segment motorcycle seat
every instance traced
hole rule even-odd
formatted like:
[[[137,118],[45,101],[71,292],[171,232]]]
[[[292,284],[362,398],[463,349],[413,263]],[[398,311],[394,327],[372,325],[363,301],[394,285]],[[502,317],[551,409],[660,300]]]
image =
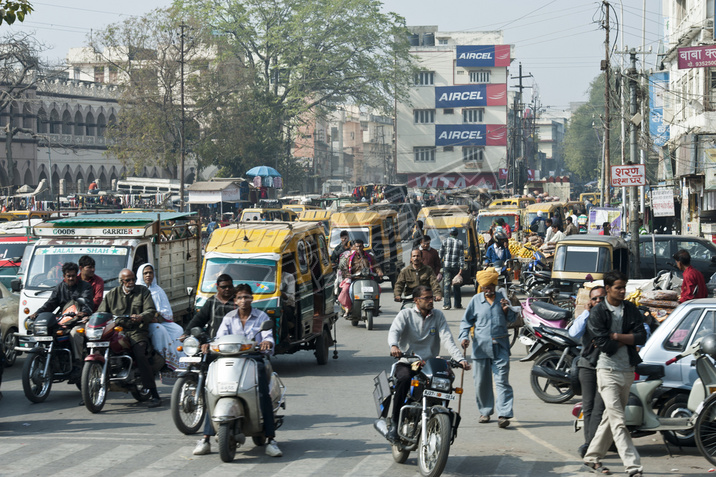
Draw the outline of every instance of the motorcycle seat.
[[[568,320],[572,314],[569,311],[552,304],[539,301],[531,301],[530,306],[533,312],[545,320],[550,321],[557,321]]]
[[[639,363],[635,368],[635,372],[641,376],[646,376],[646,380],[654,380],[663,378],[665,375],[664,365]]]
[[[551,280],[551,271],[541,270],[534,272],[535,278],[539,280],[540,281],[544,281],[546,282]]]
[[[574,346],[580,346],[581,343],[570,336],[567,329],[552,327],[544,326],[542,328],[548,333],[550,333],[558,335]]]

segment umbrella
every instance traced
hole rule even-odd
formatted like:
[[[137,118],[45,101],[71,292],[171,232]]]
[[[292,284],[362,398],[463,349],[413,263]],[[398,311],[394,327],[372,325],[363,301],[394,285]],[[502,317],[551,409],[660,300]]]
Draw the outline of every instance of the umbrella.
[[[257,176],[262,177],[281,177],[281,174],[275,169],[271,167],[267,166],[258,166],[251,169],[245,173],[246,176],[255,177]]]

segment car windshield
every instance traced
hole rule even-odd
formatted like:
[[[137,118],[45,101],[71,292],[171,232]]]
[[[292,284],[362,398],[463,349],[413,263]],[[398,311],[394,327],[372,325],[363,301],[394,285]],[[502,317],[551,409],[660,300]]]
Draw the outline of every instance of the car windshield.
[[[330,241],[329,245],[331,249],[335,248],[340,242],[340,233],[344,230],[348,231],[349,235],[349,239],[351,242],[357,239],[362,239],[364,242],[364,248],[371,248],[370,231],[368,227],[356,228],[342,228],[334,227],[331,231]]]
[[[478,219],[477,229],[479,233],[487,232],[495,221],[500,218],[504,219],[505,223],[509,225],[511,229],[514,229],[515,221],[515,215],[509,215],[499,216],[491,215],[489,216],[480,216]]]
[[[217,289],[216,280],[221,274],[229,274],[234,280],[234,286],[243,283],[247,283],[251,286],[253,293],[274,293],[276,290],[276,271],[277,265],[276,261],[268,259],[257,259],[223,258],[216,257],[207,259],[205,265],[203,279],[201,286],[201,291],[205,293],[216,293]]]
[[[436,248],[434,249],[440,250],[443,241],[448,238],[450,229],[444,228],[439,229],[435,228],[426,228],[425,232],[431,239],[431,248]],[[467,232],[465,228],[457,228],[458,232],[457,239],[461,240],[466,249],[468,247],[467,236]]]
[[[105,291],[115,287],[118,283],[118,277],[121,270],[127,267],[127,260],[129,251],[128,247],[76,246],[36,246],[26,276],[25,287],[31,289],[41,289],[52,288],[62,281],[62,265],[69,262],[78,263],[79,258],[86,254],[90,256],[96,261],[95,273],[105,281]]]
[[[23,257],[24,251],[28,244],[27,242],[17,243],[0,243],[0,260],[9,260],[14,258]]]
[[[553,270],[558,271],[578,272],[587,273],[603,273],[611,269],[609,247],[565,245],[557,248],[554,261]]]

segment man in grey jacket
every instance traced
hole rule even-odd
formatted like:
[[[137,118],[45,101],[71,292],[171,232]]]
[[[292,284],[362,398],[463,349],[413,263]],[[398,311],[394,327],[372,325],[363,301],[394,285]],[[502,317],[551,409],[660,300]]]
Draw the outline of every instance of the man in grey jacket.
[[[423,359],[433,358],[439,354],[441,342],[445,346],[452,357],[459,362],[464,369],[470,370],[470,364],[464,358],[451,333],[444,315],[441,311],[434,309],[434,296],[430,287],[419,285],[413,290],[414,308],[407,308],[399,312],[393,322],[389,331],[388,342],[391,348],[390,352],[393,357],[399,358],[404,354],[417,354]],[[399,362],[394,370],[396,379],[391,427],[388,437],[392,442],[397,436],[397,426],[401,408],[404,404],[410,385],[411,379],[415,374],[407,362]]]

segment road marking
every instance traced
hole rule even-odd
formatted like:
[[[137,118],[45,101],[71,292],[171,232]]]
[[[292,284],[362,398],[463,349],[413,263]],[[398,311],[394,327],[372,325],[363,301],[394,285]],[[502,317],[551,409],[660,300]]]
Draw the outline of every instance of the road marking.
[[[575,456],[547,442],[543,439],[539,438],[527,430],[518,426],[513,427],[519,432],[534,442],[558,454],[567,459],[572,460],[576,460]],[[519,421],[513,419],[513,423],[519,424]]]
[[[189,447],[182,447],[174,452],[156,461],[140,470],[138,470],[128,475],[127,477],[160,477],[172,474],[183,470],[187,463],[193,456]]]
[[[394,463],[392,457],[389,457],[388,454],[380,453],[372,454],[365,457],[358,462],[350,472],[343,474],[347,477],[349,476],[362,477],[370,475],[375,476],[381,475],[389,470],[390,466]]]
[[[81,477],[95,475],[104,471],[108,471],[121,468],[121,465],[127,461],[131,461],[133,457],[155,447],[150,445],[120,445],[87,460],[83,460],[75,466],[71,467],[67,467],[58,472],[53,472],[53,477],[60,477],[64,476],[71,477]]]
[[[3,443],[0,447],[0,455],[1,455],[12,452],[27,445],[28,444],[19,444]]]
[[[2,463],[2,475],[20,475],[32,470],[40,475],[41,468],[56,461],[63,460],[90,447],[92,444],[61,444],[56,447],[52,448],[39,449],[35,448],[31,456],[25,456],[21,458],[16,457],[13,462]],[[28,468],[29,464],[33,469]],[[29,449],[31,446],[25,446]]]
[[[324,466],[330,463],[331,460],[339,456],[342,452],[340,451],[312,451],[304,454],[304,457],[290,463],[281,469],[281,475],[288,475],[297,477],[308,476],[321,473],[319,469]],[[317,455],[315,457],[305,457],[305,456]]]

